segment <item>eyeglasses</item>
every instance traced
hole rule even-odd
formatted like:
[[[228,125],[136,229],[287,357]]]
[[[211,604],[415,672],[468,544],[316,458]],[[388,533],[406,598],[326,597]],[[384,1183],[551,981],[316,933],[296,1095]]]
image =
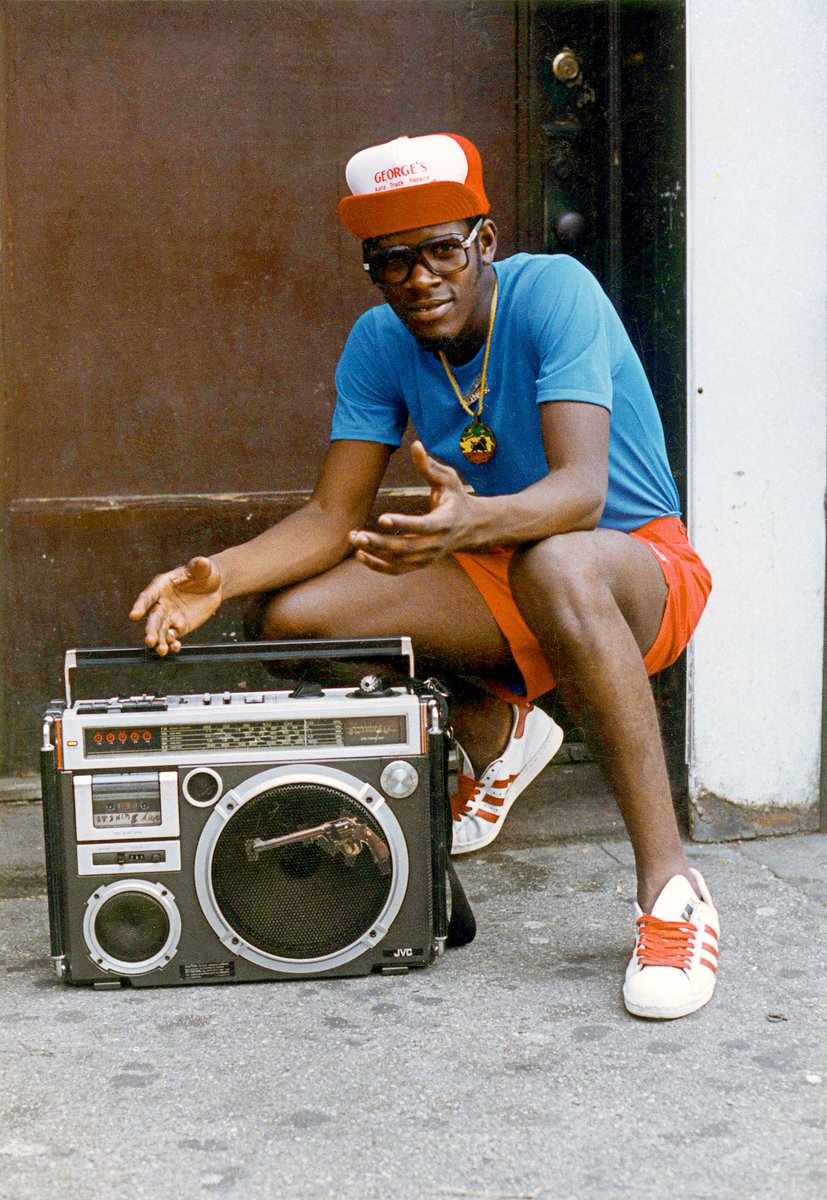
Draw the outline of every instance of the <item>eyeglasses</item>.
[[[450,235],[425,240],[414,246],[392,246],[370,252],[363,263],[364,270],[368,272],[372,281],[380,286],[399,285],[407,282],[417,262],[421,261],[432,275],[449,276],[466,268],[469,261],[468,249],[476,238],[486,218],[482,215],[464,240],[457,235]]]

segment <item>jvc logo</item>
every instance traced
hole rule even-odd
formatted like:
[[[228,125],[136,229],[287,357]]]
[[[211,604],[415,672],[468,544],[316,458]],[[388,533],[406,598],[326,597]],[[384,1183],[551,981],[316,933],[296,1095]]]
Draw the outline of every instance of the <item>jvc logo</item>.
[[[409,947],[397,949],[393,954],[393,957],[413,957],[413,949]]]

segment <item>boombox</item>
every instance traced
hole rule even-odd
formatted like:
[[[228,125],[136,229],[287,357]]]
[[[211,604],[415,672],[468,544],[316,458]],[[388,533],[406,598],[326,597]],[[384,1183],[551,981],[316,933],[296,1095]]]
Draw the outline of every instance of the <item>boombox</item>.
[[[44,716],[41,758],[52,958],[64,982],[102,987],[178,985],[398,972],[427,966],[449,941],[471,940],[470,914],[459,890],[448,921],[448,886],[459,888],[447,854],[451,826],[447,796],[450,741],[446,695],[437,681],[416,681],[409,638],[187,646],[174,659],[212,669],[226,662],[265,662],[269,667],[306,662],[399,660],[407,666],[401,686],[370,673],[348,687],[299,682],[286,689],[135,694],[72,700],[73,672],[81,668],[133,666],[159,658],[140,648],[70,650],[65,661],[65,701],[52,701]]]

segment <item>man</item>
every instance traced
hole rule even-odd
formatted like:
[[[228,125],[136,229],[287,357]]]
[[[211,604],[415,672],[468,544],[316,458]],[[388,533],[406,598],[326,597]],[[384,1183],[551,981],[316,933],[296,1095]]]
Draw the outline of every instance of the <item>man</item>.
[[[657,409],[637,356],[610,302],[587,270],[568,256],[520,256],[494,263],[497,240],[477,149],[461,135],[439,134],[397,140],[359,152],[347,166],[350,193],[338,206],[344,225],[362,241],[364,266],[386,301],[357,320],[340,361],[331,445],[312,496],[303,508],[253,540],[156,577],[135,603],[132,618],[146,620],[146,643],[162,654],[180,649],[180,638],[201,624],[230,596],[256,595],[260,634],[273,638],[410,634],[422,664],[452,680],[453,720],[466,757],[455,807],[454,852],[477,850],[495,839],[514,800],[559,748],[561,731],[532,701],[559,683],[566,705],[593,726],[636,854],[639,907],[636,942],[624,983],[625,1005],[636,1015],[671,1019],[693,1011],[710,1000],[716,979],[718,919],[705,883],[686,861],[675,819],[654,703],[647,676],[675,661],[691,635],[711,587],[708,574],[686,539]],[[418,432],[412,462],[431,490],[425,515],[383,514],[375,531],[364,526],[388,462],[410,419]]]

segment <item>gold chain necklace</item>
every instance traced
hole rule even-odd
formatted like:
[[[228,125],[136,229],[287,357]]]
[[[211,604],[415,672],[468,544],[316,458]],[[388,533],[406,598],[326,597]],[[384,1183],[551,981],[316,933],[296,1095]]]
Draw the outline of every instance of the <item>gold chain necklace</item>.
[[[487,463],[493,458],[497,447],[497,439],[492,429],[480,419],[483,410],[489,361],[498,302],[498,280],[495,272],[494,285],[482,372],[477,384],[469,390],[470,397],[479,386],[477,405],[476,410],[463,394],[445,356],[444,352],[440,351],[439,356],[451,384],[464,410],[472,417],[472,421],[460,434],[460,447],[463,454],[469,461],[478,464]]]

